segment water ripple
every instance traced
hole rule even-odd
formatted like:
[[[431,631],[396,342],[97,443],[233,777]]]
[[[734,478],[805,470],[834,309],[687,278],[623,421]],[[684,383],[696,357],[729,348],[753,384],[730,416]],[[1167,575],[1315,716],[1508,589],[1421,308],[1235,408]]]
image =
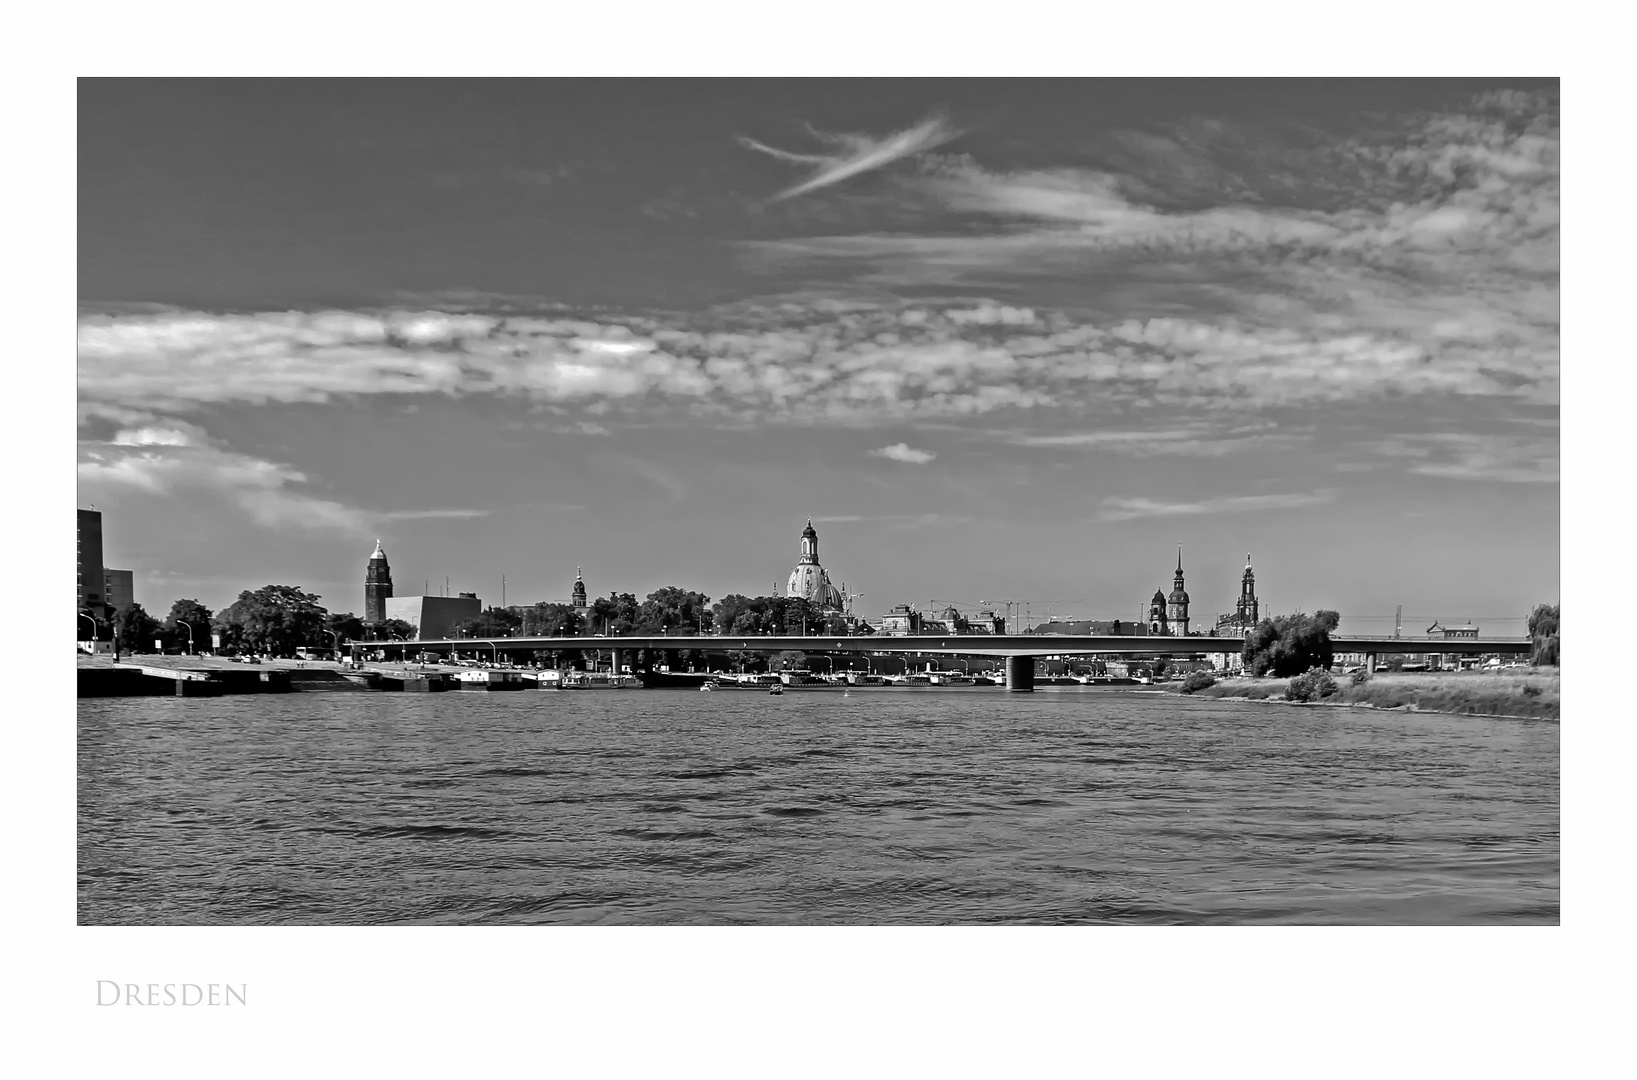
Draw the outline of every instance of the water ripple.
[[[1327,709],[1321,723],[1307,710],[1118,693],[1048,694],[870,692],[775,697],[654,691],[598,695],[528,692],[494,695],[307,695],[206,699],[87,699],[79,702],[78,912],[82,924],[581,924],[1548,923],[1559,922],[1559,729],[1557,723]]]

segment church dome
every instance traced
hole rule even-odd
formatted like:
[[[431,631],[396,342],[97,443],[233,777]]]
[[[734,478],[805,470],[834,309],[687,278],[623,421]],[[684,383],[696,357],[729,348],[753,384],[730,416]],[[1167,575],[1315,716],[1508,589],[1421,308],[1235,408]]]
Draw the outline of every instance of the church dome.
[[[1163,605],[1166,601],[1166,597],[1162,590],[1157,589],[1151,601],[1151,603]]]
[[[1180,588],[1175,588],[1171,593],[1169,597],[1169,602],[1173,604],[1185,604],[1189,603],[1189,597],[1187,592]]]
[[[386,559],[383,548],[382,549],[381,541],[377,538],[375,548],[370,557],[371,560],[378,559]]]

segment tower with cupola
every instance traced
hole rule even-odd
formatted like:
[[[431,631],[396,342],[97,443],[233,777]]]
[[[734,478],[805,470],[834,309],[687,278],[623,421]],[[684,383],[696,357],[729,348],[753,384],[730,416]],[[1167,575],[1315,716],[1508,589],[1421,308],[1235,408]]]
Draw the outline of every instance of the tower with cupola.
[[[365,623],[378,624],[386,621],[386,601],[394,595],[389,563],[378,538],[375,548],[367,564],[364,591],[364,608],[363,619]]]
[[[1166,599],[1166,615],[1170,635],[1185,636],[1189,633],[1189,597],[1184,587],[1181,546],[1179,545],[1177,566],[1175,571],[1172,591]]]

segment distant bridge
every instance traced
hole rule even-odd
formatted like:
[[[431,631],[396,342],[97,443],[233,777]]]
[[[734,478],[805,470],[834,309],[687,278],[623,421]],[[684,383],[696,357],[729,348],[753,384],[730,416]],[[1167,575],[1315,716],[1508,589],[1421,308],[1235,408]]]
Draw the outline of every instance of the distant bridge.
[[[616,671],[621,665],[624,653],[640,650],[667,650],[852,653],[923,653],[1005,657],[1009,689],[1023,691],[1034,688],[1034,658],[1067,655],[1137,655],[1166,656],[1238,653],[1243,649],[1243,638],[1219,636],[1051,635],[979,635],[860,636],[728,635],[665,635],[467,638],[415,641],[382,641],[353,643],[360,647],[394,653],[493,650],[496,655],[529,654],[538,651],[611,650]],[[1530,655],[1532,640],[1515,638],[1409,638],[1382,636],[1331,637],[1334,652],[1364,654],[1372,671],[1378,656],[1395,654]]]

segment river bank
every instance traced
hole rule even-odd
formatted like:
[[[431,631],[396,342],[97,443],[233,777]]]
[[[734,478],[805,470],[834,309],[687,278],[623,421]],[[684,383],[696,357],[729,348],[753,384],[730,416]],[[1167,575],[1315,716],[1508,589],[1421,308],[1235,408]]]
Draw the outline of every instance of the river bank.
[[[1553,667],[1512,668],[1499,672],[1450,672],[1394,673],[1380,672],[1355,685],[1344,675],[1336,676],[1336,693],[1315,703],[1336,706],[1355,706],[1414,711],[1513,717],[1560,719],[1561,669]],[[1228,700],[1257,700],[1283,702],[1289,678],[1226,678],[1191,695]],[[1181,694],[1181,682],[1160,685],[1161,690]]]

